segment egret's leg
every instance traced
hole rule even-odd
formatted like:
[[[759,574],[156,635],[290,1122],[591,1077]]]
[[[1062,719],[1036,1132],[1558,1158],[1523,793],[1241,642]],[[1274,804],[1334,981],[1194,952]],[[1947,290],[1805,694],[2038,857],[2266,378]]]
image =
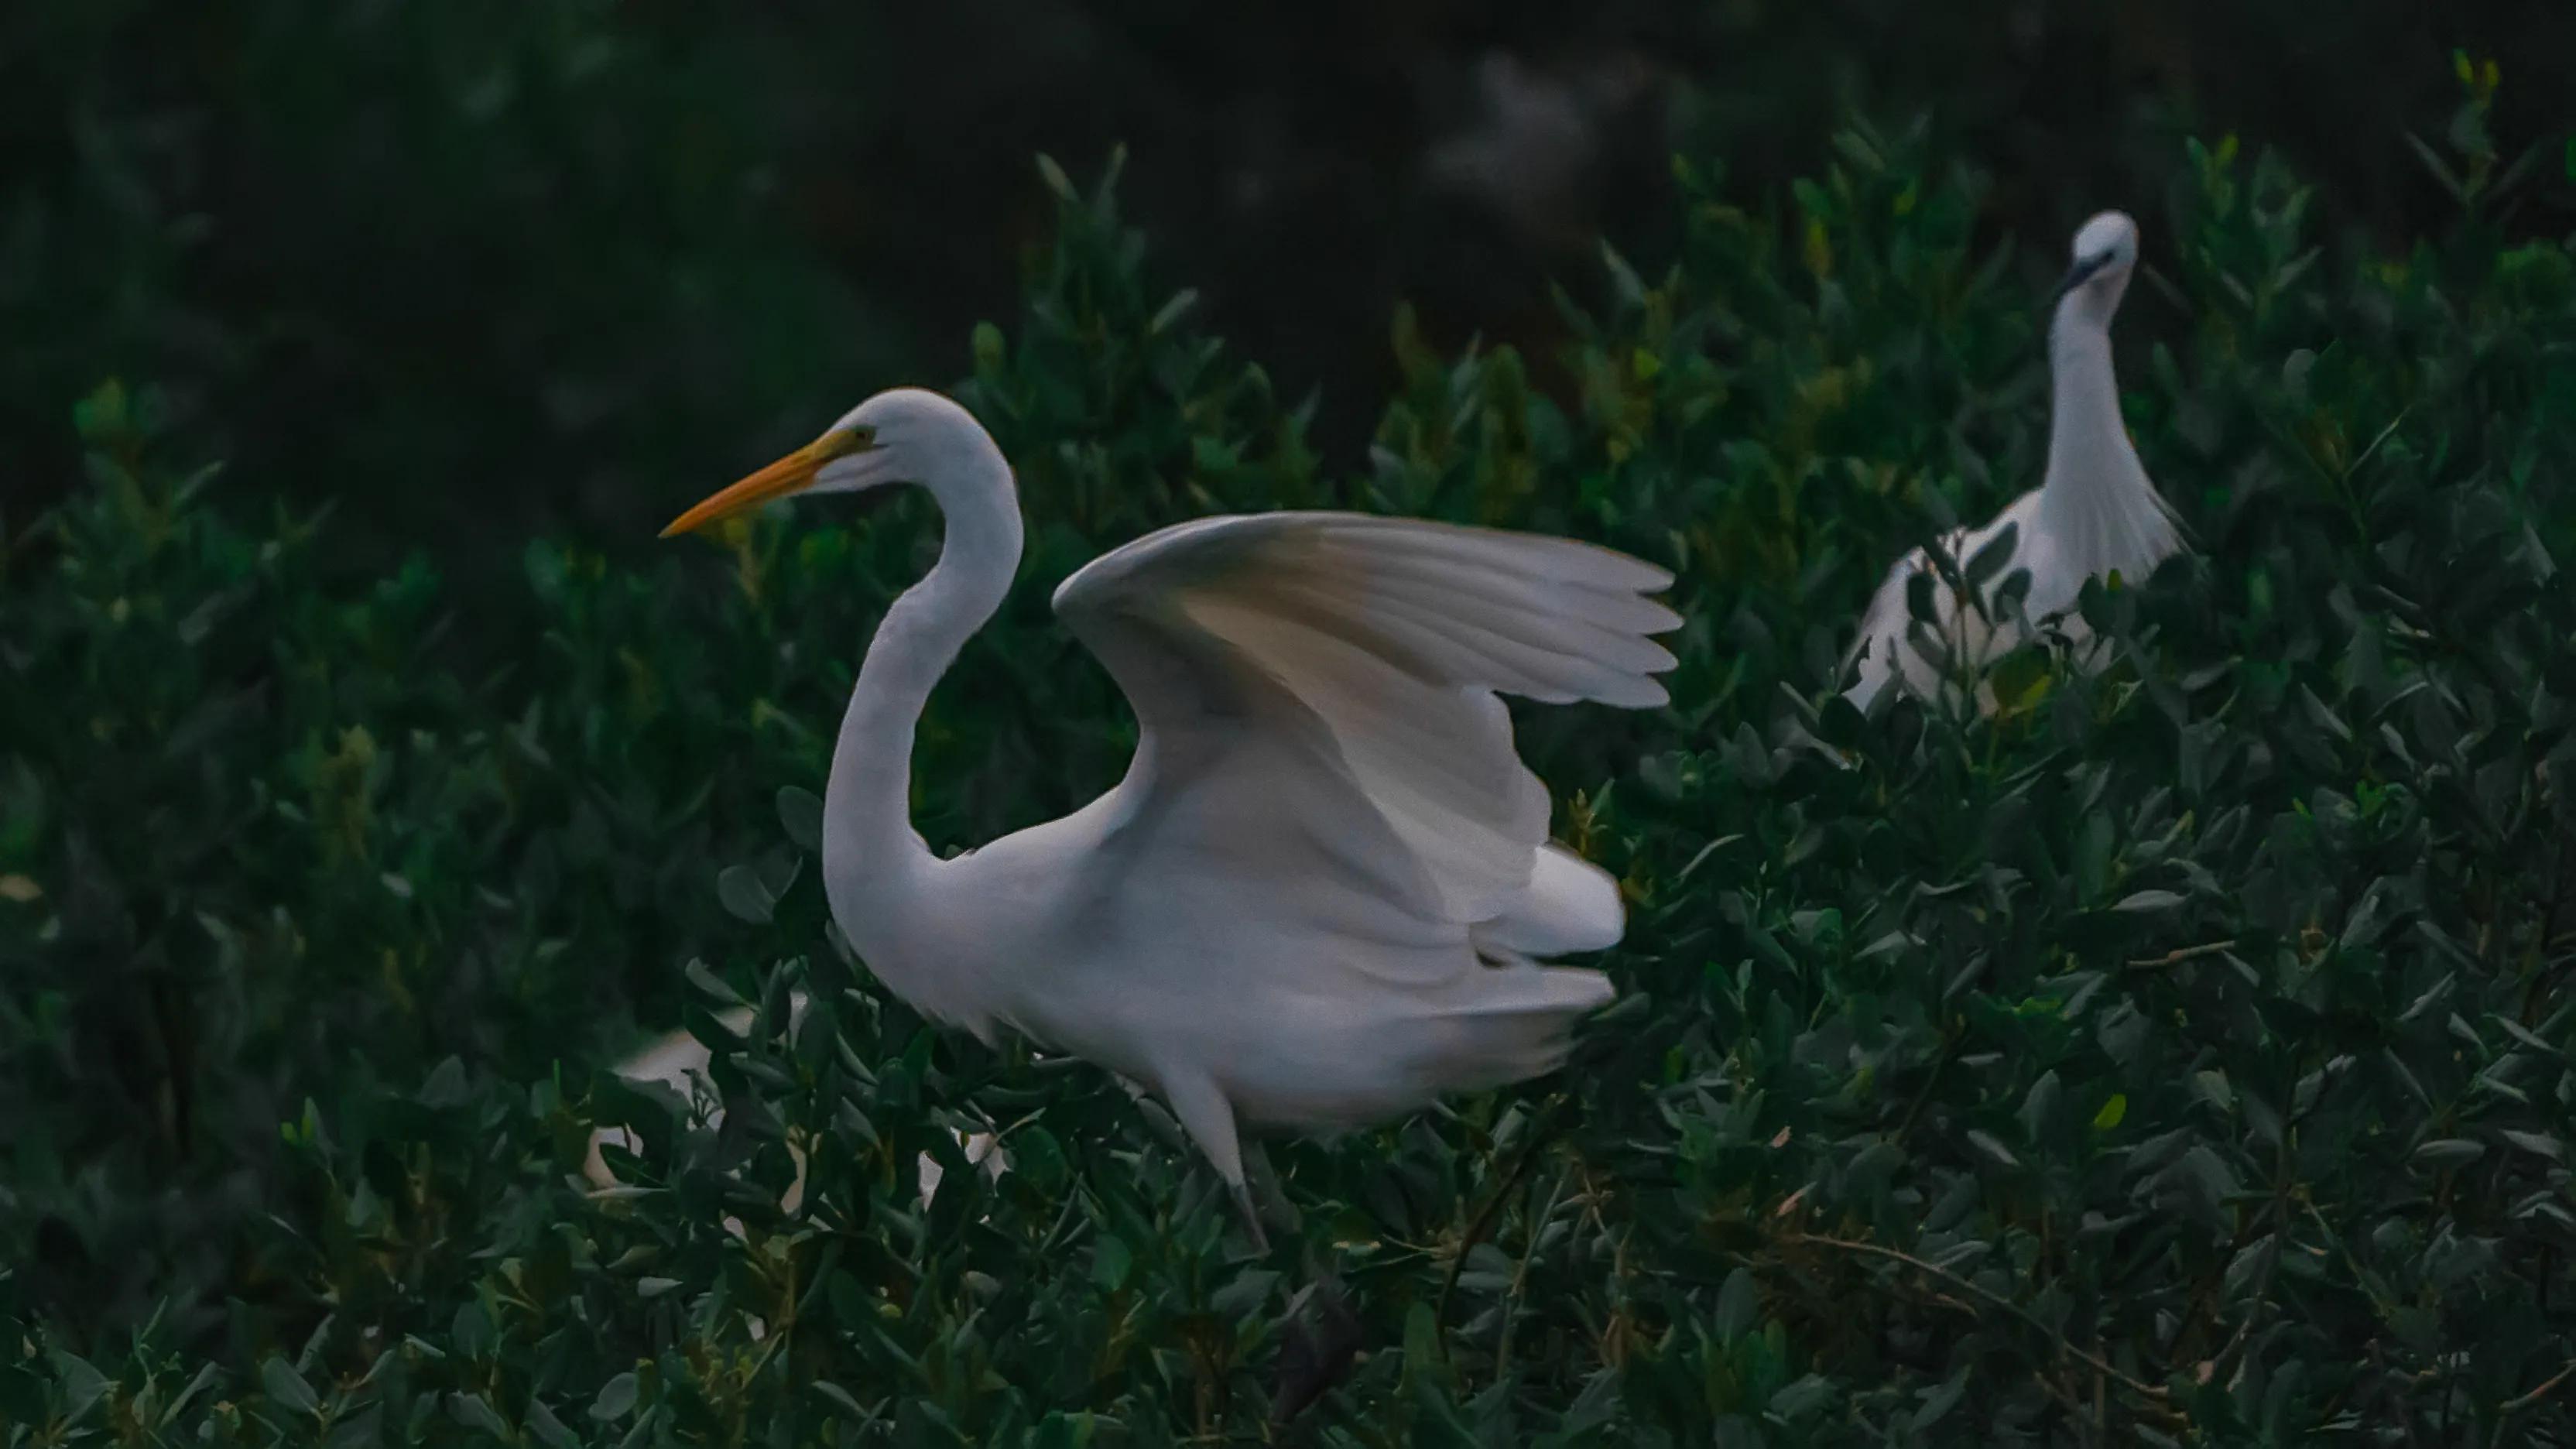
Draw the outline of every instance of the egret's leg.
[[[1252,1243],[1257,1253],[1266,1255],[1269,1250],[1266,1234],[1247,1186],[1240,1180],[1233,1184],[1231,1189],[1234,1200],[1243,1217]]]
[[[1166,1071],[1161,1078],[1162,1092],[1182,1127],[1207,1155],[1242,1213],[1256,1251],[1267,1253],[1268,1243],[1248,1188],[1241,1156],[1235,1116],[1231,1105],[1211,1078],[1199,1071]]]
[[[1256,1138],[1242,1143],[1247,1189],[1256,1208],[1291,1224],[1298,1222],[1298,1212],[1286,1196],[1275,1167],[1271,1163],[1265,1145]]]

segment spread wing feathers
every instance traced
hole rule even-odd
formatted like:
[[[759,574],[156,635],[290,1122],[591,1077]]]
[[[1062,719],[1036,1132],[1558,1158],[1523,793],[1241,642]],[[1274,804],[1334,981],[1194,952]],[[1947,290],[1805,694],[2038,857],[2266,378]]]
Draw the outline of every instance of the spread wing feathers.
[[[1115,676],[1140,718],[1140,749],[1122,790],[1130,823],[1175,852],[1211,847],[1242,860],[1252,853],[1312,891],[1317,861],[1336,883],[1335,915],[1384,939],[1429,942],[1419,927],[1472,925],[1507,913],[1532,882],[1549,810],[1544,788],[1517,757],[1502,695],[1647,707],[1668,697],[1652,676],[1674,662],[1648,635],[1678,627],[1678,615],[1644,595],[1669,585],[1667,572],[1598,546],[1542,537],[1356,514],[1297,512],[1206,519],[1157,532],[1097,559],[1058,588],[1054,608]]]

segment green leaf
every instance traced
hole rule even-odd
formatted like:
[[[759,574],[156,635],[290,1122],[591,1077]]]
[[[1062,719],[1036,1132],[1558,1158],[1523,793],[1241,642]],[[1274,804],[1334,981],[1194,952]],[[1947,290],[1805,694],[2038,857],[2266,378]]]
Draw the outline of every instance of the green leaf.
[[[2234,1255],[2222,1275],[2223,1288],[2230,1298],[2240,1296],[2260,1275],[2270,1271],[2280,1251],[2278,1234],[2265,1234]]]
[[[293,1412],[314,1415],[319,1409],[319,1401],[314,1391],[302,1375],[282,1357],[271,1356],[262,1363],[261,1380],[264,1391],[274,1403]]]
[[[748,866],[736,864],[725,868],[719,873],[717,884],[719,900],[728,913],[745,922],[756,925],[767,925],[774,916],[775,900],[755,870]]]
[[[64,1419],[67,1424],[78,1424],[108,1391],[109,1381],[101,1372],[81,1357],[59,1349],[50,1351],[48,1356],[65,1397]]]
[[[701,992],[723,1007],[740,1007],[748,1004],[738,991],[711,970],[703,960],[693,959],[684,966],[684,978]]]
[[[2125,912],[2149,912],[2167,910],[2184,903],[2185,897],[2169,890],[2149,889],[2135,892],[2118,901],[2113,909]]]
[[[825,1380],[816,1380],[810,1386],[813,1392],[826,1400],[852,1422],[864,1424],[876,1417],[864,1408],[845,1390],[838,1385]]]
[[[824,805],[822,799],[812,792],[796,786],[784,786],[777,791],[775,799],[777,813],[783,829],[793,844],[808,854],[819,854]]]
[[[1078,203],[1080,199],[1078,192],[1061,166],[1049,156],[1041,152],[1036,158],[1036,165],[1047,188],[1063,201],[1070,203]]]
[[[1060,1410],[1049,1412],[1030,1434],[1027,1440],[1028,1449],[1083,1449],[1092,1442],[1095,1434],[1095,1418],[1090,1413],[1068,1414]]]
[[[2026,1095],[2018,1117],[2027,1138],[2036,1141],[2043,1135],[2054,1112],[2062,1091],[2059,1074],[2053,1068],[2039,1077]]]
[[[434,1109],[445,1110],[461,1106],[471,1099],[472,1091],[466,1077],[464,1063],[456,1056],[449,1056],[438,1063],[425,1080],[417,1095],[417,1100],[423,1105]]]
[[[1924,1401],[1911,1417],[1908,1428],[1918,1434],[1946,1417],[1962,1400],[1966,1391],[1968,1370],[1962,1367],[1942,1383],[1924,1394]]]
[[[101,446],[126,433],[131,424],[126,390],[120,380],[108,379],[74,405],[74,426],[83,442],[93,447]]]
[[[1721,1286],[1711,1320],[1711,1329],[1722,1341],[1740,1338],[1754,1330],[1758,1308],[1757,1286],[1749,1268],[1740,1266],[1731,1270]]]
[[[221,1370],[215,1362],[209,1362],[202,1365],[186,1386],[162,1409],[156,1426],[166,1428],[175,1422],[183,1410],[203,1392],[221,1378]]]
[[[1093,1249],[1092,1280],[1103,1292],[1114,1292],[1123,1286],[1133,1264],[1133,1254],[1124,1241],[1112,1234],[1103,1232],[1095,1241]]]
[[[2526,1132],[2513,1129],[2502,1129],[2500,1135],[2515,1147],[2554,1162],[2564,1160],[2565,1149],[2562,1140],[2551,1134]]]
[[[1810,1373],[1799,1378],[1772,1395],[1767,1407],[1769,1413],[1786,1422],[1794,1423],[1820,1411],[1841,1396],[1833,1381],[1822,1374]]]
[[[613,1376],[601,1388],[587,1411],[589,1418],[602,1423],[613,1423],[627,1416],[633,1409],[637,1400],[639,1387],[637,1375],[630,1371]]]
[[[2108,1132],[2118,1127],[2126,1117],[2128,1100],[2124,1093],[2115,1092],[2105,1102],[2093,1117],[2091,1124],[2095,1132]]]
[[[480,1359],[489,1354],[497,1341],[491,1322],[479,1303],[470,1301],[457,1308],[451,1327],[449,1343],[454,1351],[469,1359]]]
[[[1199,295],[1196,289],[1185,288],[1173,295],[1146,325],[1149,334],[1158,334],[1166,331],[1197,304]]]
[[[383,1404],[380,1400],[367,1405],[346,1417],[338,1419],[323,1442],[324,1449],[376,1449],[385,1442]],[[417,1403],[424,1407],[434,1406],[434,1396],[423,1396]]]
[[[450,1417],[461,1426],[506,1441],[513,1437],[508,1424],[481,1394],[460,1392],[447,1395],[447,1406]]]
[[[2018,526],[2017,522],[2007,524],[1982,544],[1964,561],[1963,574],[1969,584],[1980,589],[2001,573],[2014,557],[2019,541]]]
[[[1408,1308],[1403,1325],[1403,1376],[1407,1383],[1427,1388],[1433,1385],[1445,1385],[1449,1380],[1446,1357],[1441,1348],[1439,1325],[1430,1303],[1418,1300]]]
[[[1268,1298],[1280,1275],[1276,1271],[1256,1268],[1246,1270],[1210,1297],[1210,1307],[1221,1316],[1232,1319],[1244,1317],[1256,1309]]]
[[[2046,698],[2054,683],[2048,656],[2036,649],[2019,649],[1997,663],[1989,675],[1988,683],[1999,706],[2006,711],[2021,711],[2033,708]]]
[[[581,1449],[581,1437],[562,1422],[558,1416],[541,1400],[531,1399],[526,1419],[527,1425],[541,1441],[555,1449]]]
[[[2475,1162],[2483,1156],[2486,1150],[2483,1144],[2471,1140],[2455,1138],[2441,1138],[2427,1141],[2416,1148],[2413,1154],[2414,1160],[2427,1166],[2437,1168],[2454,1168]]]

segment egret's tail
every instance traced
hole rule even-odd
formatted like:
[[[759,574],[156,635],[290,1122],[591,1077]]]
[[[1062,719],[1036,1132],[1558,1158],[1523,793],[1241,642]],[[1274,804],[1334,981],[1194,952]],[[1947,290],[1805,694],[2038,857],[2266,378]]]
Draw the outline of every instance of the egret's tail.
[[[1471,941],[1481,955],[1491,958],[1525,957],[1542,958],[1576,952],[1604,950],[1618,943],[1624,933],[1625,911],[1617,880],[1605,870],[1553,843],[1542,846],[1528,887],[1503,915],[1471,928]]]
[[[1615,877],[1565,848],[1550,843],[1540,849],[1529,886],[1503,915],[1474,927],[1469,935],[1477,956],[1495,964],[1470,970],[1432,1009],[1422,1039],[1421,1069],[1430,1087],[1439,1092],[1486,1090],[1555,1070],[1565,1059],[1577,1019],[1611,1000],[1615,992],[1607,977],[1594,970],[1539,966],[1532,958],[1610,948],[1624,935],[1625,909]]]
[[[1612,1000],[1616,991],[1606,976],[1593,970],[1524,964],[1478,969],[1452,1000],[1434,1008],[1421,1024],[1417,1062],[1427,1087],[1438,1093],[1487,1090],[1550,1072],[1562,1065],[1570,1048],[1572,1030],[1580,1017]]]

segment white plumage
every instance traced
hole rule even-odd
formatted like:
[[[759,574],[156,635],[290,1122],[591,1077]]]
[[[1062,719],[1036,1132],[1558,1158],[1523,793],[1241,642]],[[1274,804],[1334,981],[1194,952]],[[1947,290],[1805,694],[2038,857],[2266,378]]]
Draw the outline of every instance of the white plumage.
[[[1550,1070],[1562,1060],[1573,1020],[1613,995],[1599,972],[1539,965],[1534,958],[1613,945],[1625,923],[1616,881],[1548,840],[1547,792],[1517,756],[1502,695],[1649,708],[1667,697],[1652,676],[1674,662],[1649,636],[1678,626],[1678,615],[1646,596],[1670,584],[1665,571],[1587,543],[1347,513],[1295,512],[1205,519],[1152,533],[1087,565],[1056,591],[1056,612],[1109,669],[1137,712],[1140,739],[1126,778],[1082,810],[943,861],[908,823],[911,734],[930,688],[1008,591],[1022,543],[1016,491],[1000,450],[961,406],[909,388],[872,397],[814,443],[684,514],[674,533],[784,494],[919,482],[940,502],[948,532],[937,566],[890,608],[870,648],[838,739],[826,798],[822,873],[835,920],[880,979],[926,1014],[990,1038],[1003,1025],[1133,1079],[1159,1094],[1242,1200],[1238,1122],[1330,1131],[1391,1117],[1453,1090],[1486,1088]]]
[[[2022,495],[1985,525],[1952,531],[1941,546],[1963,572],[1968,561],[2010,526],[2016,535],[2009,562],[1986,582],[1989,593],[2015,570],[2028,570],[2030,582],[2021,613],[2031,621],[2050,625],[2080,648],[2090,633],[2073,609],[2086,579],[2116,574],[2135,585],[2185,545],[2176,518],[2147,475],[2122,424],[2108,330],[2137,259],[2137,228],[2127,216],[2112,211],[2090,219],[2074,238],[2074,266],[2061,286],[2050,329],[2052,412],[2047,469],[2040,487]],[[1951,691],[1934,659],[1917,645],[1907,600],[1908,580],[1933,568],[1919,547],[1894,564],[1863,616],[1853,654],[1859,673],[1845,696],[1865,711],[1892,679],[1924,698]],[[2026,628],[1971,605],[1934,573],[1932,591],[1936,635],[1963,666],[1980,670],[2028,640]],[[1979,686],[1980,703],[1991,709],[1991,692]]]

